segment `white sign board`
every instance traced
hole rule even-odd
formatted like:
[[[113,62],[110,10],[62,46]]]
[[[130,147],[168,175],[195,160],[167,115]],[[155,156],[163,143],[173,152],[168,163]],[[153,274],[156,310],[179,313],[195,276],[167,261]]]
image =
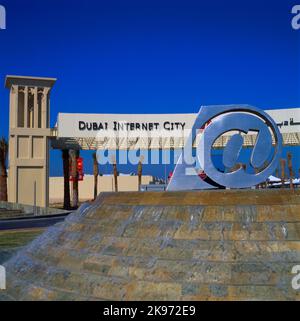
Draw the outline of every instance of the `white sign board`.
[[[191,129],[194,123],[197,114],[68,114],[60,113],[58,116],[58,137],[63,138],[71,137],[80,138],[92,138],[102,136],[106,134],[113,133],[123,134],[121,132],[131,132],[135,134],[141,135],[145,134],[145,136],[151,134],[155,135],[162,132],[169,133],[169,134],[187,131]]]
[[[177,135],[181,131],[185,137],[192,127],[196,118],[197,114],[72,114],[60,113],[58,116],[58,138],[94,138],[107,135],[114,133],[131,132],[135,135],[142,136],[155,135],[162,132],[166,135]],[[300,108],[290,109],[270,110],[266,111],[274,120],[277,124],[281,133],[300,133]]]

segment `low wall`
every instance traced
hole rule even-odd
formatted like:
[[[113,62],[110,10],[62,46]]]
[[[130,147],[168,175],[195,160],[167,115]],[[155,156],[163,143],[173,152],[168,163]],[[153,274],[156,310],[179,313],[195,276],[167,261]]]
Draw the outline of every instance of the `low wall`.
[[[50,204],[63,202],[64,190],[64,182],[63,177],[50,177],[49,192],[49,196]],[[84,201],[93,199],[94,195],[94,175],[86,175],[83,181],[79,182],[79,200]],[[138,176],[118,176],[118,187],[119,191],[138,191]],[[105,192],[114,192],[114,176],[98,176],[98,193]],[[142,184],[145,185],[149,184],[153,180],[153,176],[142,176]],[[70,194],[72,192],[71,183],[70,184]]]
[[[40,207],[36,206],[36,207],[30,205],[26,205],[17,203],[13,203],[0,201],[0,208],[6,209],[9,210],[19,210],[23,212],[25,214],[41,216],[43,215],[60,214],[64,214],[69,212],[67,211],[55,208],[48,208]]]

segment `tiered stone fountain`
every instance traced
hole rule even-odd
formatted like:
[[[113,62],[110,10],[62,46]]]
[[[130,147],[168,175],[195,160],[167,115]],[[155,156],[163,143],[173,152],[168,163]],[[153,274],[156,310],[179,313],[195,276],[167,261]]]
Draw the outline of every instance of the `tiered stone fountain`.
[[[292,192],[287,190],[231,191],[217,191],[126,193],[112,193],[102,194],[91,206],[82,208],[67,218],[65,222],[53,226],[5,264],[7,271],[7,291],[0,292],[2,299],[31,300],[293,300],[300,299],[300,292],[293,289],[291,283],[293,276],[291,272],[293,266],[300,263],[300,192]]]

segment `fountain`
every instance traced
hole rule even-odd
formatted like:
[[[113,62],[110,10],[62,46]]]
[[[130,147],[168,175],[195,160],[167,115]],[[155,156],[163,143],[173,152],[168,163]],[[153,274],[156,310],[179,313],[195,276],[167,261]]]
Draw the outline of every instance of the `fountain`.
[[[63,222],[51,227],[39,237],[4,264],[7,274],[7,290],[0,292],[0,299],[17,300],[300,300],[300,292],[292,288],[292,267],[300,263],[300,192],[285,190],[221,190],[215,191],[159,192],[140,193],[136,192],[112,193],[102,193],[92,205],[82,207]]]

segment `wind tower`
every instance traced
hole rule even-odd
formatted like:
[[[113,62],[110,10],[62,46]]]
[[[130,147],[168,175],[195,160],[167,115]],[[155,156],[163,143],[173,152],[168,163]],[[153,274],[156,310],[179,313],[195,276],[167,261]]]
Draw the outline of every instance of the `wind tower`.
[[[49,202],[49,137],[51,136],[50,121],[50,92],[57,79],[51,78],[23,77],[24,76],[7,76],[5,82],[5,87],[10,90],[9,103],[9,154],[8,159],[9,163],[8,184],[8,201],[10,202],[36,206],[47,207]]]

